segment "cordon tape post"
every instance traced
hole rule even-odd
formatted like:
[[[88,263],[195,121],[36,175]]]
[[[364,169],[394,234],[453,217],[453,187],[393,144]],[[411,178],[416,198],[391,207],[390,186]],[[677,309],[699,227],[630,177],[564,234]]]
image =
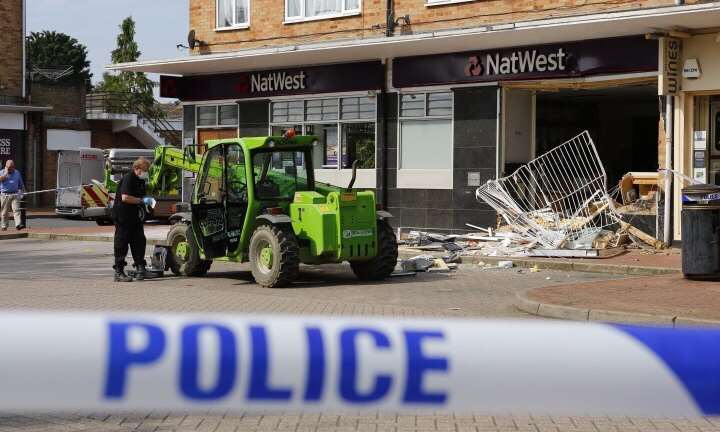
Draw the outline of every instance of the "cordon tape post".
[[[177,412],[233,412],[304,411],[469,412],[478,414],[656,416],[699,416],[720,414],[720,329],[679,329],[586,323],[294,316],[109,314],[75,313],[8,313],[0,314],[0,410],[4,412],[118,412],[158,410]]]

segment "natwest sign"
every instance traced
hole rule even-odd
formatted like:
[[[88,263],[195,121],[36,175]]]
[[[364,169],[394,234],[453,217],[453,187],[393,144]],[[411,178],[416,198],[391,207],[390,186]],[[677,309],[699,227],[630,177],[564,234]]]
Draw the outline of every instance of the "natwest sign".
[[[486,75],[490,76],[547,72],[565,71],[567,68],[567,55],[563,48],[558,48],[556,52],[545,54],[539,53],[537,49],[514,51],[503,55],[498,52],[485,54],[484,62],[479,56],[471,56],[468,60],[468,65],[465,76],[479,76]]]
[[[286,73],[288,72],[257,73],[251,75],[251,93],[263,92],[292,91],[303,90],[307,87],[305,83],[306,75],[304,71],[301,71],[294,74]]]
[[[393,61],[393,85],[398,88],[443,84],[573,77],[610,73],[658,71],[657,41],[647,40],[641,36],[589,40],[524,47],[412,57],[398,58]]]
[[[290,95],[354,91],[381,90],[383,81],[383,67],[380,61],[351,63],[332,65],[312,66],[290,69],[246,72],[226,74],[181,77],[161,76],[161,96],[179,99],[185,101],[223,100]]]

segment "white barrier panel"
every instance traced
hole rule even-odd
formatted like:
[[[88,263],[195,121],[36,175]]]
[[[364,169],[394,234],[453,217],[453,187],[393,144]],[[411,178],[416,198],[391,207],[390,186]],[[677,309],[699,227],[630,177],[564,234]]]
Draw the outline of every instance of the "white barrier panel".
[[[0,410],[5,412],[28,411],[60,411],[107,412],[136,410],[244,412],[273,410],[286,411],[380,410],[397,412],[444,411],[502,414],[692,416],[720,414],[719,331],[631,327],[587,323],[318,317],[200,315],[7,313],[0,315]]]

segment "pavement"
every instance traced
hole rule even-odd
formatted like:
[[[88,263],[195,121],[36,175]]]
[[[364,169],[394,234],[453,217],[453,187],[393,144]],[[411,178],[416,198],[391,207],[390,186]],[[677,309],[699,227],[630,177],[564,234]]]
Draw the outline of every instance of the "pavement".
[[[33,227],[29,233],[46,237],[0,240],[0,310],[64,310],[251,313],[456,317],[542,319],[541,316],[571,319],[596,319],[604,316],[598,312],[615,310],[615,317],[631,321],[646,313],[651,319],[672,316],[672,324],[682,324],[684,316],[720,319],[717,296],[720,284],[685,281],[679,274],[679,254],[649,255],[636,252],[599,260],[513,260],[518,267],[511,269],[488,269],[477,261],[491,264],[495,258],[467,259],[456,272],[419,274],[379,283],[359,283],[346,264],[303,268],[299,282],[290,289],[265,289],[254,284],[246,265],[215,262],[207,278],[169,278],[122,285],[111,281],[112,247],[109,243],[113,228],[84,223],[79,226]],[[429,432],[433,431],[520,432],[720,432],[720,419],[501,416],[443,413],[425,415],[365,414],[342,412],[298,415],[294,413],[239,415],[191,415],[151,412],[110,415],[101,413],[0,415],[0,431],[296,431],[356,431]],[[661,269],[660,276],[629,277],[638,268]],[[162,238],[167,226],[147,226],[148,235]],[[596,273],[574,271],[589,268]],[[527,269],[538,264],[539,272]],[[77,241],[85,237],[94,241]]]
[[[359,283],[346,265],[303,267],[300,282],[290,289],[264,289],[253,283],[246,266],[216,262],[206,278],[167,278],[139,283],[119,284],[111,282],[112,248],[107,242],[49,241],[34,239],[17,239],[0,242],[0,304],[4,310],[62,310],[206,312],[350,315],[463,317],[539,319],[515,309],[515,296],[530,289],[568,284],[601,284],[624,279],[622,275],[552,271],[531,272],[523,269],[487,270],[469,263],[450,273],[425,273],[380,283]],[[332,412],[300,415],[293,413],[240,415],[170,414],[162,411],[113,415],[100,413],[66,414],[5,414],[0,416],[0,431],[291,431],[298,432],[363,431],[422,432],[443,431],[464,432],[709,432],[720,431],[720,420],[711,418],[699,419],[507,416],[487,416],[447,413],[420,415],[400,415],[381,413]]]
[[[518,293],[517,306],[521,310],[544,317],[579,320],[648,323],[657,323],[672,326],[697,325],[720,325],[720,283],[716,281],[694,281],[686,279],[681,275],[669,275],[665,276],[628,278],[601,283],[583,283],[561,286],[534,288],[525,293]]]

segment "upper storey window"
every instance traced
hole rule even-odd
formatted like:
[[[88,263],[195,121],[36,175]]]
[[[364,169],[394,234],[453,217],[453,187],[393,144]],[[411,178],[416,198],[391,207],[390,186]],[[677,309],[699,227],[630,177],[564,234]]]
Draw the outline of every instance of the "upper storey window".
[[[286,22],[291,22],[312,20],[337,17],[351,15],[356,15],[360,13],[360,0],[286,0]]]
[[[249,0],[216,0],[217,16],[217,29],[222,29],[243,28],[249,26]]]

